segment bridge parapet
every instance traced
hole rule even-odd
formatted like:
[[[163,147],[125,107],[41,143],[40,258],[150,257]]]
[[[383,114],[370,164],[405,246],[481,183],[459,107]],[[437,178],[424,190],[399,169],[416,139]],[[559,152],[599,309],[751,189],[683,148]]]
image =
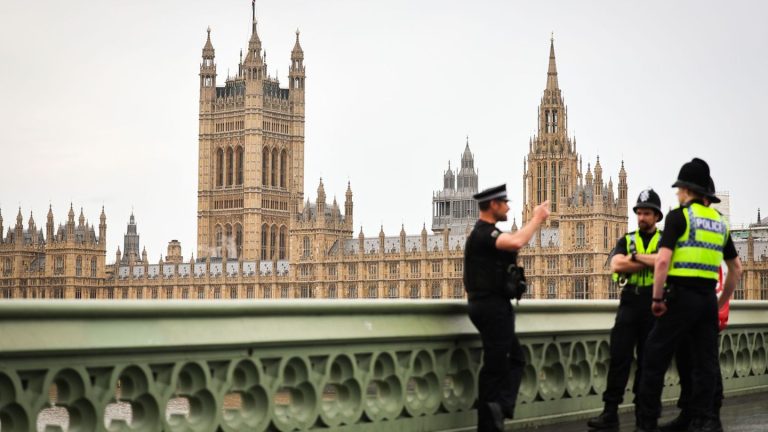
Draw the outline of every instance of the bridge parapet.
[[[4,431],[58,430],[121,430],[207,431],[272,430],[474,430],[475,414],[473,407],[481,358],[479,338],[467,317],[464,302],[383,300],[367,301],[58,301],[5,301],[0,303],[0,428]],[[617,305],[616,301],[530,301],[519,306],[517,327],[528,362],[521,387],[516,421],[527,423],[546,422],[581,414],[600,407],[609,360],[608,338]],[[768,302],[733,302],[730,327],[721,337],[721,360],[726,392],[768,391]],[[678,389],[676,372],[668,372],[665,397],[674,397]]]

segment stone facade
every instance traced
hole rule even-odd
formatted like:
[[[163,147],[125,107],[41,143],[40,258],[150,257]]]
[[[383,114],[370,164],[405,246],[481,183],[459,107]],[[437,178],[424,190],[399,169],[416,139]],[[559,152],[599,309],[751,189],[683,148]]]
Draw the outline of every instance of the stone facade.
[[[93,292],[96,297],[98,289],[107,285],[105,269],[106,245],[106,217],[102,208],[97,236],[95,227],[87,222],[81,209],[79,218],[76,223],[74,209],[70,207],[66,224],[54,225],[53,210],[49,208],[44,232],[42,228],[38,229],[31,213],[25,230],[21,210],[19,209],[14,228],[9,227],[5,237],[0,236],[0,298],[83,298],[88,293]],[[0,213],[0,234],[3,229],[3,219]]]
[[[478,190],[478,174],[474,166],[474,156],[469,149],[469,138],[467,138],[465,149],[461,157],[460,167],[455,174],[448,162],[448,170],[443,173],[443,189],[433,194],[432,203],[432,231],[438,233],[448,229],[455,231],[464,231],[467,226],[473,226],[479,215],[479,210],[473,196]]]
[[[305,70],[298,30],[290,59],[288,88],[281,87],[278,78],[268,76],[266,58],[257,30],[257,23],[254,15],[245,59],[241,55],[237,75],[226,78],[224,86],[218,88],[215,56],[210,29],[202,53],[200,80],[197,256],[254,260],[288,259],[287,235],[295,214],[301,211],[304,179],[304,110]],[[263,237],[270,242],[267,248],[260,247]]]
[[[568,112],[559,87],[554,45],[551,40],[546,87],[538,109],[538,134],[529,140],[529,151],[524,163],[523,188],[524,204],[522,214],[523,224],[528,222],[536,205],[545,200],[550,200],[551,216],[527,248],[521,252],[521,263],[526,269],[526,275],[533,290],[532,295],[537,298],[617,298],[617,287],[611,282],[607,259],[618,238],[626,233],[628,225],[627,212],[627,175],[622,162],[618,175],[618,183],[616,192],[611,178],[605,184],[599,156],[594,166],[594,174],[589,163],[584,174],[581,157],[576,150],[576,140],[568,135]]]
[[[179,241],[169,241],[166,257],[153,264],[148,262],[145,249],[139,257],[139,238],[135,216],[131,215],[124,240],[124,254],[118,248],[113,265],[105,266],[106,219],[102,210],[98,238],[82,216],[76,226],[72,208],[67,222],[54,235],[53,216],[49,211],[46,235],[36,229],[32,217],[24,231],[21,214],[0,245],[1,295],[7,298],[34,297],[133,299],[359,298],[463,298],[463,246],[478,212],[471,195],[478,190],[478,177],[468,140],[457,173],[449,167],[443,177],[443,190],[433,195],[433,235],[424,226],[419,234],[386,235],[383,226],[377,236],[354,235],[352,185],[345,190],[343,209],[335,199],[329,204],[321,178],[314,201],[304,201],[304,105],[305,71],[298,31],[291,58],[288,88],[282,88],[277,79],[268,75],[254,16],[246,58],[241,57],[237,74],[218,87],[214,52],[209,29],[200,67],[199,162],[197,256],[184,259]],[[567,111],[558,82],[553,41],[550,48],[546,87],[538,111],[538,133],[529,141],[529,152],[524,159],[522,223],[529,221],[535,204],[550,199],[552,215],[520,257],[532,288],[527,297],[588,299],[616,298],[619,290],[611,281],[607,261],[610,251],[628,227],[627,174],[621,162],[616,191],[611,177],[606,183],[599,158],[584,171],[575,140],[567,134]],[[736,242],[748,268],[737,297],[768,299],[768,241],[748,236]]]

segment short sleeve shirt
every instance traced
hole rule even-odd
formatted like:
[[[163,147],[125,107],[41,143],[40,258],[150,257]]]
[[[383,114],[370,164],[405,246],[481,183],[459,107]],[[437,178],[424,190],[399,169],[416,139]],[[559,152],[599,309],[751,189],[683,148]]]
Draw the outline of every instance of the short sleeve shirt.
[[[675,249],[678,239],[684,234],[687,227],[685,217],[683,213],[683,206],[669,212],[666,216],[664,231],[659,244],[659,248],[665,247],[671,250]],[[715,288],[717,281],[710,279],[694,277],[668,276],[667,281],[670,284],[681,285],[691,287],[708,287]],[[729,232],[723,252],[724,259],[727,260],[735,259],[738,255]]]
[[[626,237],[624,234],[617,242],[615,247],[611,253],[611,259],[615,254],[629,255],[628,248]],[[642,239],[643,245],[649,245],[651,240],[655,234],[655,231],[649,233],[641,231],[637,231],[633,233],[639,234],[640,238]]]
[[[468,293],[486,292],[490,295],[495,294],[501,295],[497,290],[492,281],[498,269],[498,263],[502,260],[507,260],[516,258],[516,253],[503,251],[496,248],[496,241],[502,232],[493,224],[479,220],[467,238],[465,246],[464,269],[464,286]]]

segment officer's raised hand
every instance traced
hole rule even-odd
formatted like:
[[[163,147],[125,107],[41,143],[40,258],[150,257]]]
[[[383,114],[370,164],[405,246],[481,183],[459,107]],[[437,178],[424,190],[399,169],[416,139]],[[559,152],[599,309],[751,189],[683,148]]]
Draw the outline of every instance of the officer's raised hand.
[[[496,248],[501,250],[514,251],[519,250],[529,242],[533,235],[540,227],[544,221],[548,218],[550,213],[549,208],[549,199],[535,207],[531,218],[528,223],[524,225],[521,229],[514,233],[506,232],[499,235],[496,241]],[[502,205],[507,207],[499,209],[504,213],[504,218],[498,218],[495,220],[506,220],[506,213],[509,208],[505,201]]]
[[[533,211],[533,218],[537,218],[543,222],[549,217],[550,213],[549,200],[547,200],[542,203],[536,206]]]

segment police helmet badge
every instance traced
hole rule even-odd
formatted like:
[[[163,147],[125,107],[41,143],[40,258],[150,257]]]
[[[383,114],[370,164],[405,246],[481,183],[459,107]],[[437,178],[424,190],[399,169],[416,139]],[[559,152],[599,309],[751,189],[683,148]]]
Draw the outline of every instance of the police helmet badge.
[[[648,189],[644,190],[643,190],[640,195],[640,201],[645,202],[647,202],[650,196],[650,190]]]

